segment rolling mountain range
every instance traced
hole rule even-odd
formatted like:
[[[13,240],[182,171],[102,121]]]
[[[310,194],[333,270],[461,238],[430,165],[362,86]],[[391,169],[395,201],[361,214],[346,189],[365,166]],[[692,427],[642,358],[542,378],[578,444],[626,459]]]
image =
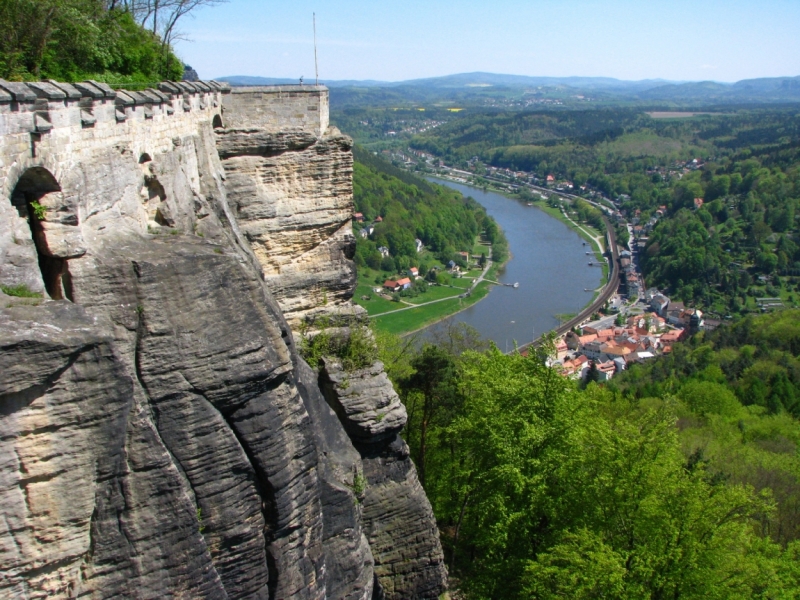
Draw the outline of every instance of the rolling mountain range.
[[[729,83],[709,81],[695,82],[671,81],[660,79],[629,81],[603,77],[539,77],[475,72],[430,78],[393,82],[370,80],[359,81],[353,80],[323,81],[332,91],[332,100],[339,100],[349,104],[370,98],[378,102],[395,102],[401,99],[422,102],[437,98],[460,100],[475,96],[530,94],[550,96],[589,96],[598,100],[648,102],[688,103],[695,104],[800,102],[800,76],[750,79]],[[218,79],[235,86],[297,83],[297,80],[244,76],[227,76]]]

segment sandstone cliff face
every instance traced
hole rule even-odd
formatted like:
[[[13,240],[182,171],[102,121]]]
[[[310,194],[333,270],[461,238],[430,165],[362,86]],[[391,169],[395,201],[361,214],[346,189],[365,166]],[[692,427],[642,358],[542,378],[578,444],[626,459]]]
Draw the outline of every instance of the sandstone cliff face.
[[[274,131],[275,119],[254,119],[252,128],[241,127],[248,96],[238,95],[230,119],[237,129],[211,128],[222,107],[223,95],[186,87],[158,104],[121,104],[100,86],[92,112],[98,122],[86,125],[87,98],[64,87],[71,97],[51,99],[42,92],[28,110],[22,89],[0,81],[0,177],[7,198],[0,211],[0,283],[47,292],[43,300],[0,296],[0,597],[359,598],[434,598],[445,589],[446,576],[433,516],[399,434],[405,413],[379,365],[352,376],[362,381],[349,393],[342,389],[342,373],[331,363],[320,376],[297,355],[283,308],[296,320],[322,310],[346,308],[354,276],[348,257],[352,159],[348,138],[299,118],[292,131]],[[34,127],[43,109],[55,128],[40,138],[32,157],[25,116]],[[295,102],[312,109],[304,95],[274,102],[265,92],[261,116]],[[32,200],[46,207],[47,215],[41,222],[30,210]],[[14,111],[3,103],[7,88],[19,94]]]
[[[225,185],[230,203],[242,230],[261,266],[267,283],[290,323],[296,324],[309,314],[349,304],[355,285],[355,270],[351,260],[355,243],[351,228],[353,163],[350,139],[331,128],[320,138],[302,131],[273,133],[260,130],[223,129],[217,131],[219,149],[226,177]]]
[[[435,598],[441,591],[442,582],[446,577],[443,556],[430,504],[420,484],[406,444],[398,435],[406,422],[406,412],[383,369],[382,362],[351,373],[346,373],[338,362],[326,360],[320,379],[322,389],[361,454],[364,480],[363,515],[364,527],[375,562],[374,569],[376,579],[379,583],[375,591],[375,598]]]

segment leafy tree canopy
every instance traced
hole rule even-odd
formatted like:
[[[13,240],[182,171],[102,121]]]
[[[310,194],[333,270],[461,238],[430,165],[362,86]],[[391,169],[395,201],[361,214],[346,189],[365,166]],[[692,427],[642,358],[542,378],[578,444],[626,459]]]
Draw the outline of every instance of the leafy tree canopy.
[[[118,8],[109,9],[105,0],[4,0],[0,5],[0,77],[11,80],[36,80],[49,78],[67,82],[94,79],[114,84],[150,84],[165,79],[180,80],[183,70],[182,64],[167,45],[156,35],[146,30],[136,22],[131,12]]]

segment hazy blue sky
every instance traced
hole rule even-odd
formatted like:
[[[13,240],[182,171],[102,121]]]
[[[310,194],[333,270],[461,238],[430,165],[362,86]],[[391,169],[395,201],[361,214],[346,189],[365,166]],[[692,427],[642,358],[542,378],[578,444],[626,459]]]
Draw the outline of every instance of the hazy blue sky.
[[[313,79],[312,12],[316,12],[320,80],[353,79],[376,79],[393,81],[474,71],[547,76],[606,76],[624,79],[649,79],[737,81],[744,78],[800,75],[800,0],[409,0],[397,1],[377,0],[298,0],[279,2],[260,0],[231,0],[226,4],[201,10],[181,28],[191,41],[177,43],[178,54],[205,79],[236,74]]]

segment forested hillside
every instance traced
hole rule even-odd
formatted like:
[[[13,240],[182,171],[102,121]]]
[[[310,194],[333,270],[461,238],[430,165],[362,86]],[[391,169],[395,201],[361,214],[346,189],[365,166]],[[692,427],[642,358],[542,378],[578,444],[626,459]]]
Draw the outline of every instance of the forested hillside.
[[[668,289],[677,297],[715,310],[719,313],[738,313],[756,308],[753,297],[780,297],[790,305],[795,305],[800,265],[800,249],[798,245],[796,213],[800,192],[800,147],[763,150],[743,150],[729,158],[721,158],[686,176],[672,186],[666,202],[668,218],[659,223],[648,240],[642,262],[649,284]],[[696,197],[704,203],[697,209],[693,204]],[[643,211],[653,208],[641,202]]]
[[[451,575],[462,593],[471,599],[584,598],[681,598],[794,598],[800,586],[800,463],[797,452],[800,429],[784,403],[797,387],[798,313],[788,312],[748,321],[687,347],[676,346],[674,362],[657,362],[630,370],[617,385],[603,388],[591,383],[585,390],[543,364],[542,355],[504,355],[495,348],[484,350],[474,334],[456,328],[438,344],[418,348],[381,335],[383,357],[409,411],[409,424],[404,433],[440,526]],[[754,401],[748,393],[757,377],[765,382],[764,401]]]
[[[416,265],[418,254],[414,239],[420,239],[428,250],[434,253],[438,260],[445,263],[454,258],[463,260],[455,254],[459,251],[471,251],[479,234],[483,233],[488,241],[493,244],[493,258],[500,263],[507,257],[507,242],[494,221],[477,202],[443,186],[434,184],[393,166],[375,155],[355,147],[354,198],[356,210],[362,213],[367,227],[379,217],[382,221],[374,223],[374,232],[366,239],[357,236],[357,249],[355,259],[357,265],[380,268],[381,258],[378,247],[386,246],[399,272]]]
[[[168,32],[153,21],[159,13],[158,2],[148,10],[137,1],[77,0],[3,0],[0,4],[0,77],[13,81],[45,79],[49,78],[67,82],[94,79],[114,84],[151,84],[164,79],[181,80],[184,66],[170,49]],[[162,20],[167,21],[174,16],[175,3],[164,0],[160,9]],[[142,23],[149,19],[153,26],[148,30]]]
[[[638,235],[647,241],[642,264],[648,285],[666,290],[674,299],[690,302],[722,316],[757,311],[756,297],[778,297],[789,306],[796,305],[800,258],[796,208],[800,195],[800,116],[794,108],[736,109],[724,113],[702,114],[694,117],[657,119],[633,109],[620,108],[481,114],[457,119],[413,138],[412,147],[431,152],[456,166],[485,165],[533,172],[543,181],[547,175],[573,183],[575,192],[588,195],[595,191],[616,201],[625,219],[645,226],[654,216],[660,219],[651,233],[649,228]]]

